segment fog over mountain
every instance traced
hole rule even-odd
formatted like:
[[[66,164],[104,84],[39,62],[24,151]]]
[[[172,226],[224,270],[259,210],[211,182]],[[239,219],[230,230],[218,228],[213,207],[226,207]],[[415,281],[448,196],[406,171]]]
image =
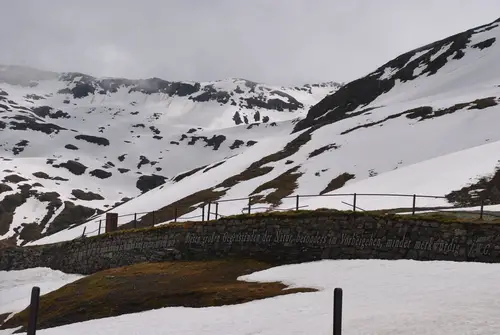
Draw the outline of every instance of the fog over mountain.
[[[0,64],[15,64],[62,72],[81,72],[97,76],[136,78],[158,77],[176,81],[209,81],[237,77],[274,85],[301,85],[306,83],[332,81],[348,82],[364,75],[391,58],[419,46],[495,19],[500,9],[500,2],[495,0],[425,0],[411,1],[389,0],[368,1],[362,0],[272,0],[241,1],[229,0],[200,1],[148,0],[137,2],[116,0],[73,2],[54,0],[43,2],[36,0],[2,0],[3,16],[0,25],[2,44],[0,48]]]

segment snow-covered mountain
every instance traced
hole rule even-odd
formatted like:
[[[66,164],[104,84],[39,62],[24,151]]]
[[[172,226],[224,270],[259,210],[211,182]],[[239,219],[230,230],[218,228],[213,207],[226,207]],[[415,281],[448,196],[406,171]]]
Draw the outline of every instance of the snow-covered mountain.
[[[487,204],[500,204],[500,184],[497,172],[500,133],[496,130],[500,119],[500,44],[500,19],[406,53],[385,64],[366,76],[340,87],[333,83],[292,88],[271,88],[242,80],[231,80],[205,84],[164,82],[158,79],[135,81],[120,79],[96,79],[79,74],[55,75],[41,72],[29,88],[2,83],[4,111],[2,137],[6,160],[2,162],[4,189],[2,204],[12,218],[2,221],[4,238],[18,234],[20,242],[47,235],[31,244],[47,243],[78,237],[84,228],[95,235],[100,214],[74,229],[64,229],[78,218],[94,215],[86,207],[103,209],[116,203],[133,198],[112,210],[120,215],[155,211],[155,214],[138,214],[139,223],[145,225],[166,223],[174,218],[174,209],[184,217],[199,215],[202,203],[252,196],[254,211],[294,207],[295,201],[284,196],[338,193],[392,193],[446,195],[444,199],[419,199],[418,206],[464,205],[476,206],[485,198]],[[358,198],[357,205],[364,209],[387,207],[411,207],[411,198],[384,198]],[[300,205],[310,209],[322,207],[348,208],[345,203],[351,199],[302,197]],[[60,201],[72,201],[52,211],[62,219],[43,219],[51,200],[41,203],[39,197],[50,197],[51,192],[58,192]],[[237,202],[221,202],[218,211],[224,215],[241,213],[248,200]],[[15,209],[23,196],[27,194],[27,201]],[[131,218],[120,218],[120,224],[130,223]]]
[[[96,78],[78,73],[56,73],[16,66],[0,66],[0,239],[17,239],[19,243],[54,233],[146,192],[168,180],[173,182],[181,179],[180,173],[218,162],[243,153],[266,137],[289,133],[289,129],[280,125],[305,116],[309,108],[341,85],[334,82],[286,88],[268,86],[242,79],[232,79],[206,83],[188,82],[169,82],[161,79],[133,80],[114,78]]]

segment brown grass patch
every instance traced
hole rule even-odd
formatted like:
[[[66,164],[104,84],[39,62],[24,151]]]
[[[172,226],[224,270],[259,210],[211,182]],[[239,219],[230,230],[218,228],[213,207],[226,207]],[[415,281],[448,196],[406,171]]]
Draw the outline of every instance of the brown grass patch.
[[[271,268],[269,264],[252,260],[220,260],[222,261],[186,262],[181,261],[160,263],[144,263],[102,271],[76,281],[41,297],[38,324],[40,329],[54,327],[89,320],[115,316],[165,307],[181,306],[194,308],[238,304],[260,299],[301,292],[313,292],[317,290],[308,288],[299,288],[284,290],[287,286],[279,282],[269,283],[253,283],[236,280],[240,276]],[[28,310],[26,309],[13,317],[0,328],[5,329],[22,326],[27,327]]]
[[[290,196],[297,187],[297,180],[303,173],[297,171],[301,166],[297,166],[293,168],[280,175],[274,179],[263,184],[258,187],[251,193],[252,199],[251,203],[253,204],[261,202],[268,203],[272,204],[275,208],[282,204],[282,199],[288,196]],[[274,191],[264,196],[259,195],[257,194],[264,191],[270,189],[274,189]]]
[[[230,188],[243,181],[247,181],[264,175],[272,171],[274,167],[250,167],[244,171],[225,180],[216,187]]]
[[[356,177],[354,176],[356,175],[345,172],[331,180],[330,182],[324,190],[320,192],[320,195],[327,193],[340,188],[344,186],[348,181]]]

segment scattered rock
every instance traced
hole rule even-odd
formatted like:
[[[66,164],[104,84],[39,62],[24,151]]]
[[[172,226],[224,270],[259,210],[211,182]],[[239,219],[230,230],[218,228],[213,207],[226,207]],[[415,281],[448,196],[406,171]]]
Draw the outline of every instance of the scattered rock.
[[[104,197],[96,193],[90,192],[91,191],[86,192],[82,190],[78,189],[74,189],[71,193],[74,197],[80,200],[86,201],[103,200],[104,200]]]
[[[49,123],[43,123],[38,121],[35,117],[23,115],[15,115],[9,118],[16,120],[17,121],[10,121],[9,126],[10,124],[10,129],[15,130],[20,130],[24,131],[29,130],[42,132],[48,135],[53,134],[57,134],[62,130],[66,130],[66,129],[57,125]]]
[[[105,146],[109,146],[110,143],[108,139],[101,137],[94,136],[90,135],[78,135],[74,138],[78,140],[83,140],[88,142],[94,144]]]
[[[17,155],[23,151],[24,151],[25,147],[28,146],[29,142],[28,140],[21,140],[20,142],[16,143],[12,150],[12,151],[14,155]]]
[[[15,174],[11,175],[9,175],[4,177],[3,182],[8,182],[17,184],[17,183],[26,181],[29,179],[27,179]]]
[[[56,165],[53,165],[54,167],[59,168],[65,168],[75,175],[80,175],[84,174],[87,168],[86,166],[81,163],[78,162],[73,160],[68,160],[67,162]]]
[[[246,146],[249,147],[254,145],[258,143],[257,141],[249,140],[248,142],[247,140]]]
[[[136,184],[136,187],[143,193],[144,193],[153,189],[165,183],[165,182],[167,178],[162,176],[156,175],[152,174],[154,175],[146,175],[140,176]]]
[[[104,170],[99,169],[95,169],[91,171],[88,173],[92,176],[102,179],[106,179],[112,176],[112,173]]]
[[[144,156],[141,155],[140,158],[140,160],[137,166],[138,169],[140,169],[143,165],[151,163],[149,159],[148,159]]]
[[[238,140],[235,140],[233,144],[230,147],[230,149],[237,149],[246,142],[243,141],[241,140],[236,139]]]
[[[0,183],[0,194],[4,193],[5,192],[13,191],[13,190],[10,186],[6,184]]]

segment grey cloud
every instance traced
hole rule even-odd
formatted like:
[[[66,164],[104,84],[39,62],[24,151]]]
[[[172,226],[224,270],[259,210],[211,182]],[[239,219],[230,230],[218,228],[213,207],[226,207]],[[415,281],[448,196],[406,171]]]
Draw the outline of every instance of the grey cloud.
[[[500,14],[500,0],[252,0],[144,0],[140,1],[106,0],[67,1],[57,0],[2,0],[0,63],[26,65],[54,71],[77,71],[100,76],[114,76],[140,78],[155,76],[171,80],[213,80],[238,77],[274,84],[296,84],[321,81],[348,81],[363,75],[401,53],[419,46],[475,26],[495,20]]]

